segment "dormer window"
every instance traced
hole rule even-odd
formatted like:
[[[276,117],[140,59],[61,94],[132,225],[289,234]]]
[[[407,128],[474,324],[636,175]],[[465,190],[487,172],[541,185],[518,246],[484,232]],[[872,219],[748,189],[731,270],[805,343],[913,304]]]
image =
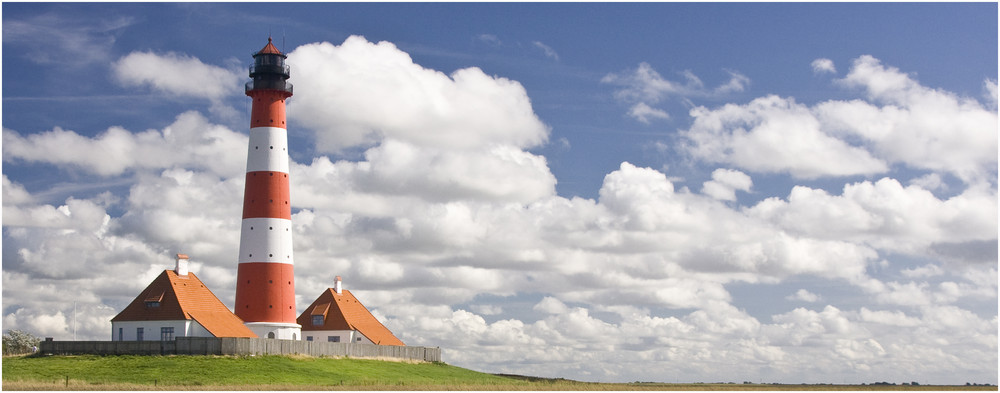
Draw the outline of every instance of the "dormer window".
[[[312,325],[316,326],[320,326],[324,324],[324,316],[322,315],[312,315]]]
[[[156,294],[149,296],[145,299],[145,304],[146,308],[156,308],[160,307],[160,304],[165,294],[161,293],[160,294]]]

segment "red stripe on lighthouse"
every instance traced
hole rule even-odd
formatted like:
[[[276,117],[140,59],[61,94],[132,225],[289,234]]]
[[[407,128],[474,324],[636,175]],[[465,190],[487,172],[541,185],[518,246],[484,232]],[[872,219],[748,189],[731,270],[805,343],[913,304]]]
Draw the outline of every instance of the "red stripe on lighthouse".
[[[286,128],[285,102],[285,98],[291,94],[283,91],[273,90],[252,91],[253,102],[251,116],[251,127],[275,127]]]
[[[291,218],[288,174],[280,172],[267,171],[247,172],[246,179],[243,214],[242,218],[280,218],[287,219]]]
[[[293,265],[278,263],[240,263],[238,270],[238,281],[243,291],[238,291],[236,295],[236,314],[245,322],[294,322],[296,318]]]

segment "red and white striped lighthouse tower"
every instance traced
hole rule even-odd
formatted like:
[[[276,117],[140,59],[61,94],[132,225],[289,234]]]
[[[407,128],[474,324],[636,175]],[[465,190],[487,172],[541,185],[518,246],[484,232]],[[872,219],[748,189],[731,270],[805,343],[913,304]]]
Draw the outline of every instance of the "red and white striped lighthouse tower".
[[[248,70],[252,80],[245,85],[245,92],[253,101],[252,108],[236,293],[235,312],[258,337],[296,340],[301,338],[301,326],[296,323],[290,200],[288,170],[289,165],[285,108],[285,100],[292,95],[292,85],[286,81],[290,76],[290,69],[285,63],[286,56],[275,47],[269,37],[267,45],[253,56],[254,62]]]

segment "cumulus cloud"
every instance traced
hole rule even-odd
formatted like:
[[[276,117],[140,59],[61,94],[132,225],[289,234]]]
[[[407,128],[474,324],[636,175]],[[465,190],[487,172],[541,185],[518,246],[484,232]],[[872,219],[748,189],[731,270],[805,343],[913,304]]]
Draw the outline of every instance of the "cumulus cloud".
[[[895,67],[887,67],[871,56],[862,56],[854,61],[851,70],[845,78],[839,81],[841,85],[865,91],[872,102],[856,100],[848,101],[828,101],[815,106],[816,118],[831,135],[841,137],[861,137],[874,154],[889,162],[898,162],[910,167],[952,174],[969,183],[984,181],[996,177],[998,120],[996,111],[986,108],[974,99],[959,97],[949,92],[928,88]]]
[[[793,294],[785,297],[787,300],[800,301],[805,302],[812,303],[816,302],[820,300],[820,296],[809,291],[805,289],[800,289]]]
[[[988,106],[988,108],[997,109],[998,95],[997,82],[996,80],[986,79],[983,84],[984,97]]]
[[[749,176],[739,171],[720,168],[712,172],[712,180],[703,183],[702,193],[720,200],[735,201],[736,197],[735,190],[749,192],[752,185],[752,180]]]
[[[811,64],[814,73],[818,74],[825,73],[836,73],[836,69],[832,60],[824,58],[815,59]]]
[[[729,164],[755,172],[770,173],[788,173],[799,178],[877,174],[887,172],[890,164],[900,163],[913,168],[953,174],[968,183],[987,181],[996,175],[997,115],[972,99],[958,97],[951,93],[925,87],[896,68],[884,66],[872,56],[863,56],[855,60],[849,75],[837,82],[841,86],[864,89],[870,101],[825,101],[811,107],[796,103],[794,99],[771,96],[758,98],[745,105],[728,104],[720,108],[697,107],[690,112],[695,124],[683,133],[686,140],[684,150],[701,160]]]
[[[124,86],[148,86],[160,92],[186,97],[203,98],[211,100],[218,100],[226,96],[237,93],[243,77],[242,73],[232,70],[206,64],[197,58],[172,52],[161,54],[150,52],[133,52],[112,63],[113,76]]]
[[[69,130],[57,127],[49,131],[22,136],[16,131],[3,128],[3,159],[7,162],[23,162],[73,166],[103,176],[118,175],[138,169],[158,169],[181,165],[210,170],[215,173],[229,176],[244,172],[245,152],[246,136],[221,126],[209,124],[203,115],[194,111],[181,114],[173,123],[161,131],[151,130],[134,133],[120,127],[111,127],[93,139]]]
[[[349,147],[371,145],[384,138],[390,138],[417,145],[444,148],[483,148],[492,145],[507,145],[519,148],[538,146],[548,141],[548,129],[534,113],[525,90],[520,83],[505,78],[490,76],[477,68],[459,69],[449,75],[415,64],[409,55],[388,42],[372,43],[360,36],[351,36],[339,46],[328,43],[303,45],[290,53],[288,62],[294,70],[296,83],[312,87],[298,91],[288,104],[289,118],[315,132],[318,151],[335,152]]]
[[[929,253],[936,244],[995,240],[998,232],[996,219],[997,207],[995,190],[968,189],[963,193],[944,200],[939,199],[928,191],[917,186],[904,186],[894,179],[884,178],[873,183],[868,181],[845,185],[841,195],[831,195],[824,191],[802,186],[794,187],[786,201],[775,198],[768,198],[749,209],[747,213],[778,225],[788,232],[823,239],[842,239],[872,246],[882,250],[917,255]]]
[[[693,108],[689,114],[695,119],[693,125],[681,134],[686,140],[683,148],[695,157],[706,162],[728,164],[759,173],[787,173],[799,178],[815,178],[825,176],[839,176],[880,173],[888,170],[887,164],[860,147],[853,146],[823,132],[822,125],[805,105],[799,104],[790,98],[768,96],[756,99],[745,105],[728,104],[713,110],[702,107]]]

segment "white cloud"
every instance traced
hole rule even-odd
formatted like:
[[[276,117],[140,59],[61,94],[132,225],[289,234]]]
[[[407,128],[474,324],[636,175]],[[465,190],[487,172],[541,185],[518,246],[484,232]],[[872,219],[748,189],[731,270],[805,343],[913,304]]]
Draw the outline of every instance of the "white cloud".
[[[549,46],[539,41],[534,41],[533,44],[536,47],[542,50],[546,56],[555,60],[558,61],[559,57],[555,50]]]
[[[845,86],[862,89],[867,92],[869,99],[883,106],[857,100],[847,102],[833,101],[819,104],[816,108],[817,116],[834,135],[861,137],[870,145],[872,151],[890,162],[901,162],[911,167],[941,172],[950,172],[969,183],[984,181],[996,176],[997,154],[997,115],[995,110],[988,110],[973,99],[959,97],[949,92],[927,88],[894,67],[887,67],[871,56],[862,56],[854,61],[851,71],[840,83]]]
[[[695,108],[690,113],[694,120],[693,126],[681,134],[687,140],[682,147],[695,157],[707,162],[729,164],[755,172],[770,173],[788,173],[797,178],[815,178],[825,176],[838,176],[881,173],[888,169],[886,164],[863,149],[849,144],[823,132],[822,125],[806,106],[797,103],[792,99],[784,99],[774,95],[755,99],[746,105],[729,104],[713,110],[702,107]]]
[[[299,89],[289,101],[288,114],[291,119],[315,132],[318,151],[335,152],[349,147],[375,144],[385,137],[420,146],[454,149],[483,148],[495,145],[507,145],[519,148],[538,146],[548,141],[548,129],[533,112],[528,96],[520,83],[505,78],[488,76],[477,68],[460,69],[449,75],[415,64],[409,55],[388,42],[372,43],[359,36],[351,36],[339,46],[326,43],[304,45],[290,53],[288,62],[293,69],[295,83],[310,86],[310,89]]]
[[[958,97],[948,92],[926,88],[896,68],[886,67],[870,56],[862,56],[854,61],[851,72],[837,84],[852,88],[861,88],[867,92],[870,102],[859,100],[822,102],[810,108],[797,103],[793,99],[773,96],[758,98],[745,105],[730,104],[714,109],[699,107],[690,111],[696,122],[683,134],[687,140],[684,148],[696,157],[709,162],[730,164],[756,172],[785,172],[800,178],[885,173],[894,162],[914,168],[954,174],[969,184],[987,181],[996,175],[997,115],[972,99]]]
[[[938,276],[943,274],[945,272],[937,265],[930,264],[915,268],[911,268],[902,270],[901,272],[905,277],[912,278],[924,278]]]
[[[642,61],[634,71],[627,71],[619,74],[611,73],[602,78],[601,82],[621,86],[614,94],[615,98],[624,103],[631,104],[628,115],[648,125],[651,118],[660,118],[665,119],[670,116],[662,109],[655,109],[650,105],[672,96],[683,98],[690,97],[707,97],[722,96],[735,92],[742,92],[750,82],[749,78],[739,72],[729,71],[730,79],[725,83],[712,89],[705,88],[704,84],[692,71],[685,71],[681,73],[686,82],[676,82],[665,79],[648,63]]]
[[[868,181],[845,185],[842,195],[830,195],[824,191],[801,186],[794,187],[786,201],[770,197],[747,210],[750,215],[766,220],[791,233],[804,235],[813,238],[846,240],[893,252],[921,255],[931,252],[934,245],[942,243],[957,244],[969,242],[995,240],[997,233],[997,216],[996,192],[991,190],[969,189],[961,194],[942,200],[918,186],[903,187],[896,179],[884,178],[873,183]]]
[[[481,34],[477,36],[476,35],[476,39],[492,45],[501,45],[501,42],[497,36],[492,34]]]
[[[562,314],[568,312],[569,308],[562,302],[552,297],[545,297],[538,303],[533,307],[534,310],[541,311],[550,314]]]
[[[988,108],[992,108],[994,111],[997,110],[998,102],[998,95],[997,80],[986,79],[983,84],[984,97],[986,101]]]
[[[655,103],[670,96],[688,97],[690,96],[701,97],[726,94],[744,90],[750,79],[738,72],[728,71],[730,78],[727,82],[713,89],[706,89],[702,81],[692,71],[685,71],[680,74],[687,80],[683,83],[671,81],[664,78],[648,63],[642,61],[635,70],[627,71],[619,74],[611,73],[602,78],[601,82],[622,86],[623,87],[615,92],[615,97],[625,102],[642,102]]]
[[[727,71],[730,76],[730,80],[726,83],[715,88],[713,92],[718,95],[722,95],[744,91],[750,82],[750,79],[741,73],[733,71]]]
[[[811,64],[814,73],[818,74],[825,73],[836,73],[836,69],[832,60],[824,58],[815,59]]]
[[[112,70],[115,77],[123,86],[148,86],[161,92],[187,97],[202,98],[213,100],[219,100],[227,96],[237,93],[243,77],[243,73],[203,63],[198,59],[187,55],[170,52],[163,54],[148,52],[133,52],[112,63]]]
[[[23,47],[25,56],[31,61],[40,64],[57,64],[67,66],[78,66],[90,64],[102,64],[106,62],[120,31],[136,22],[134,18],[122,16],[96,20],[89,18],[68,17],[55,13],[44,13],[22,20],[11,18],[5,19],[3,25],[3,44]]]
[[[703,183],[702,193],[720,200],[735,201],[736,199],[735,190],[749,192],[752,186],[752,179],[747,175],[739,171],[720,168],[712,172],[712,180]]]
[[[4,128],[3,133],[3,159],[7,162],[23,161],[72,166],[103,176],[118,175],[138,169],[160,169],[181,165],[209,170],[217,174],[229,176],[244,172],[246,136],[217,125],[211,124],[198,112],[186,112],[179,115],[174,123],[160,131],[155,130],[133,133],[120,127],[111,127],[96,137],[91,138],[57,127],[49,131],[22,136],[15,131]]]
[[[811,303],[814,303],[820,300],[820,296],[809,291],[805,289],[800,289],[793,294],[786,297],[787,300],[799,301]]]
[[[923,176],[916,178],[910,180],[910,184],[932,191],[938,190],[947,191],[949,187],[938,173],[930,173]]]
[[[641,102],[634,105],[627,114],[645,124],[650,124],[652,119],[669,119],[669,114],[662,110],[653,108],[643,102]]]

